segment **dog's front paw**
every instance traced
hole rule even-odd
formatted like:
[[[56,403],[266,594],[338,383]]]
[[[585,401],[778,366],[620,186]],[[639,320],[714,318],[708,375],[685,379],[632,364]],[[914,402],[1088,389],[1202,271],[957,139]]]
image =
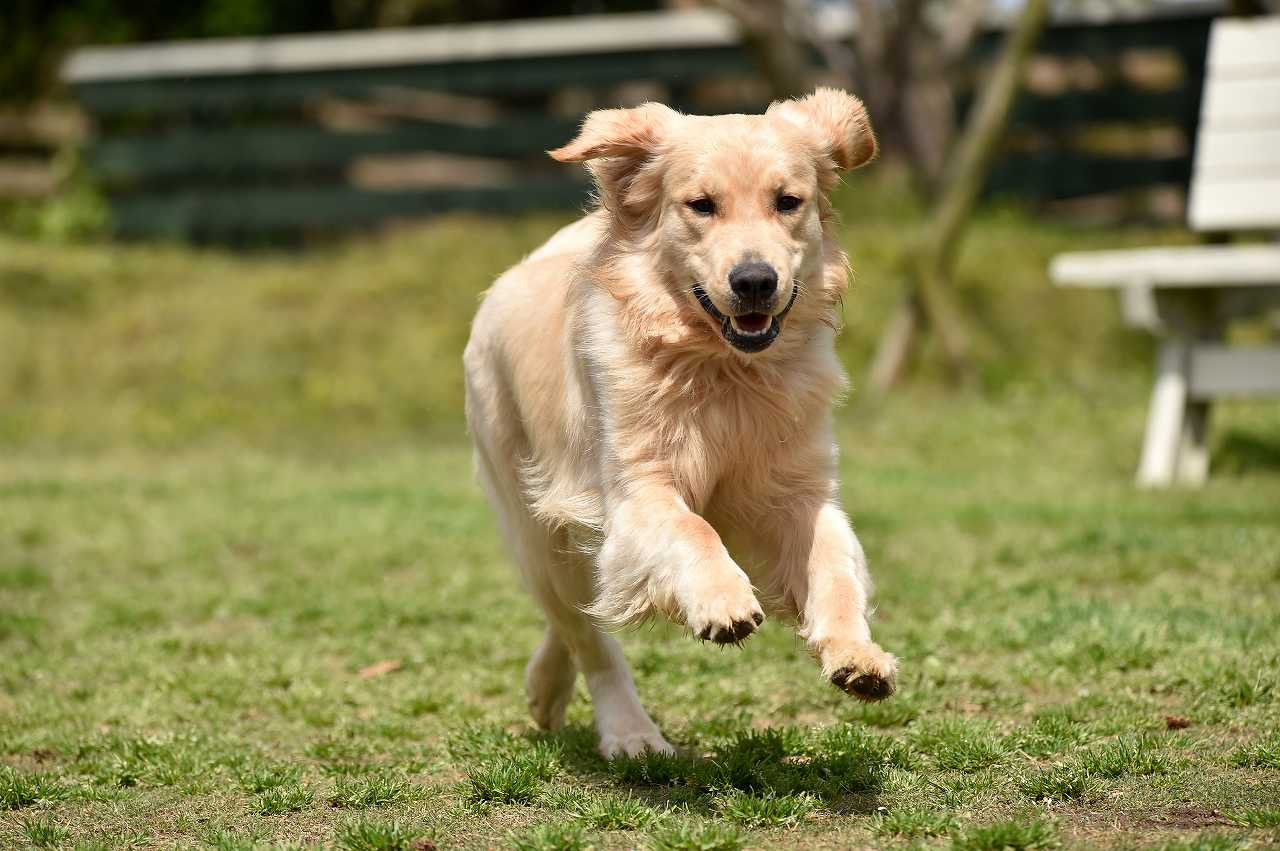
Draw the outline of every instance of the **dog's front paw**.
[[[764,614],[758,611],[753,613],[750,619],[735,619],[728,623],[708,623],[695,633],[700,640],[709,640],[722,644],[737,644],[749,636],[764,621]]]
[[[712,599],[686,608],[686,620],[694,635],[704,641],[711,641],[721,644],[737,644],[744,640],[763,623],[765,615],[748,587],[743,594],[737,595],[737,599]]]
[[[844,654],[835,669],[829,676],[831,682],[839,689],[860,700],[870,702],[879,701],[892,695],[896,689],[897,660],[873,643],[866,643]]]

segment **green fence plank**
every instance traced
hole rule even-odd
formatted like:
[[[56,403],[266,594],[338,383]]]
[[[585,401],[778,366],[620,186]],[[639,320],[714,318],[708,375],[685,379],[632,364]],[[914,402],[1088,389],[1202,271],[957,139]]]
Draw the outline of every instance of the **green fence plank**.
[[[1010,155],[1002,158],[994,167],[987,185],[988,194],[1016,194],[1040,200],[1062,199],[1120,191],[1162,184],[1186,184],[1190,176],[1190,162],[1184,157],[1109,157],[1084,155],[1067,152],[1054,152],[1032,155]]]
[[[88,148],[88,161],[96,176],[108,186],[130,185],[187,178],[225,178],[256,175],[281,175],[342,166],[362,156],[431,152],[502,158],[531,157],[563,144],[575,134],[578,122],[540,116],[523,116],[486,128],[431,122],[406,123],[374,131],[350,132],[303,125],[248,126],[202,129],[189,127],[142,135],[107,137]]]
[[[1209,27],[1214,16],[1209,13],[1145,20],[1113,21],[1095,23],[1055,24],[1045,30],[1036,46],[1036,53],[1063,56],[1111,57],[1123,50],[1161,48],[1194,52],[1198,45],[1207,45]],[[1002,40],[1003,32],[988,31],[976,41],[970,59],[988,62],[998,50]]]
[[[502,212],[542,208],[559,209],[585,205],[589,194],[585,185],[565,180],[529,180],[498,187],[454,187],[417,190],[373,191],[344,186],[266,187],[228,187],[215,190],[114,196],[110,200],[113,230],[117,236],[179,239],[204,241],[311,230],[333,230],[364,226],[397,217],[423,217],[459,210]]]
[[[1151,91],[1125,85],[1116,85],[1100,91],[1072,91],[1059,96],[1020,95],[1015,104],[1011,119],[1011,126],[1059,130],[1073,127],[1084,128],[1092,124],[1109,123],[1164,123],[1182,125],[1189,116],[1193,121],[1198,111],[1200,95],[1198,86],[1185,86],[1163,91]],[[964,109],[968,104],[962,101],[959,108]]]
[[[585,54],[529,59],[485,61],[435,65],[281,74],[117,81],[77,85],[74,92],[88,111],[99,116],[168,113],[217,113],[240,110],[276,110],[291,107],[318,96],[369,97],[392,87],[493,96],[545,94],[567,85],[606,85],[635,80],[653,80],[672,83],[692,82],[727,73],[753,74],[752,63],[738,47],[694,50],[654,50],[602,55]]]

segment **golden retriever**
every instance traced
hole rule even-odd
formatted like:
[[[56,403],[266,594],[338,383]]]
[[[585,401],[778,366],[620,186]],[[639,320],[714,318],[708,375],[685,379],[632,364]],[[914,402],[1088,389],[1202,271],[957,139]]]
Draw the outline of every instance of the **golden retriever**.
[[[658,104],[592,112],[573,141],[549,154],[561,162],[588,162],[598,192],[598,210],[564,229],[494,283],[477,314],[465,355],[468,423],[475,443],[478,473],[522,577],[548,617],[546,632],[525,673],[534,721],[545,729],[562,725],[579,670],[586,677],[604,757],[672,750],[641,704],[621,648],[605,628],[637,621],[657,611],[703,640],[739,644],[764,621],[764,607],[794,622],[832,683],[857,698],[876,701],[894,692],[897,661],[871,640],[868,623],[870,582],[862,549],[839,503],[831,408],[846,383],[833,346],[848,266],[831,233],[828,193],[840,174],[872,159],[877,146],[861,101],[839,90],[820,89],[805,98],[774,103],[764,115],[691,116]]]

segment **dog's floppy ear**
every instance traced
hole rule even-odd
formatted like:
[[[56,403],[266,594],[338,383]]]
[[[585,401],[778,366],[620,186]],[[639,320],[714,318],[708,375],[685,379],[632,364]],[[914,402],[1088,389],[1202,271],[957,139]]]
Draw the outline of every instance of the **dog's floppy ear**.
[[[547,152],[550,156],[561,162],[580,162],[609,157],[644,158],[651,154],[661,143],[680,114],[662,104],[647,103],[634,108],[595,110],[588,115],[577,137],[565,146]]]
[[[660,181],[654,168],[645,169],[681,117],[679,113],[662,104],[648,103],[634,108],[597,110],[588,115],[578,136],[563,147],[547,153],[560,162],[587,162],[597,185],[602,205],[629,227],[638,230],[654,220],[660,198]]]
[[[767,114],[781,118],[799,126],[809,132],[840,170],[854,169],[869,162],[877,153],[877,143],[863,103],[853,95],[833,88],[821,87],[804,98],[776,102],[769,107]]]

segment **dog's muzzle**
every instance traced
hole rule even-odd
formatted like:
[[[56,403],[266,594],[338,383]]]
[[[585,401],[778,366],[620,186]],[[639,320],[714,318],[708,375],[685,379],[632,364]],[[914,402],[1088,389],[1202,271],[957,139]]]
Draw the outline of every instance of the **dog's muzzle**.
[[[736,349],[745,353],[756,353],[768,348],[780,335],[783,321],[792,308],[798,296],[799,287],[793,284],[791,296],[785,308],[777,314],[748,313],[735,316],[727,316],[717,308],[701,285],[695,285],[692,291],[702,308],[715,320],[720,323],[722,334],[728,343]]]

